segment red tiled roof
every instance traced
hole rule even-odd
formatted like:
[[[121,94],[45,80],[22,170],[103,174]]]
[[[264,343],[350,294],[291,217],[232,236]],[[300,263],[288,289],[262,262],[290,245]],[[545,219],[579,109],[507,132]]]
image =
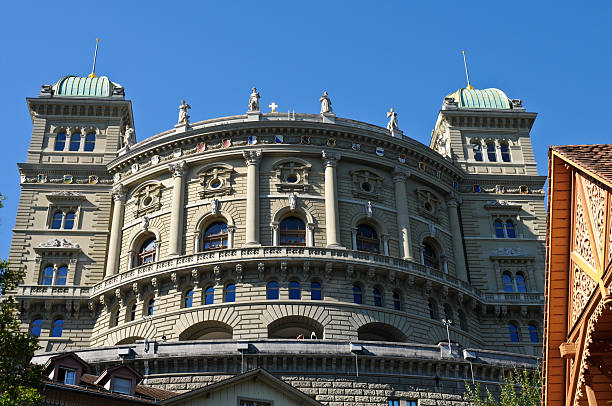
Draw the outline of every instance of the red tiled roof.
[[[581,169],[591,172],[599,177],[608,184],[612,188],[612,144],[589,144],[587,145],[577,145],[551,146],[550,148],[558,153]]]
[[[158,400],[164,400],[168,399],[177,395],[177,393],[148,386],[142,385],[137,385],[135,389],[136,395],[141,396],[152,398]]]

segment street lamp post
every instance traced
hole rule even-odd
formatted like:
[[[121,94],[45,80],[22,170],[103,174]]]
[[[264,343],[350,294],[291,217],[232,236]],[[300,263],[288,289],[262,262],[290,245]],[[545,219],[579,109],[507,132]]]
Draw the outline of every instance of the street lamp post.
[[[450,336],[449,327],[452,323],[452,320],[446,319],[442,319],[442,323],[446,326],[447,335],[448,343],[448,351],[450,356],[452,353],[451,349],[451,345]]]

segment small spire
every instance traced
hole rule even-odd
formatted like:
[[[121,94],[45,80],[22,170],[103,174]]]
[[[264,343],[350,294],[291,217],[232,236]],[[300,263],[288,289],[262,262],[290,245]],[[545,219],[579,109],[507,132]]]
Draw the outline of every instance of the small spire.
[[[96,63],[98,46],[99,42],[99,38],[96,38],[96,44],[93,62],[92,71],[88,76],[88,78],[95,78],[97,77],[95,73],[95,67]]]
[[[463,56],[465,69],[467,81],[467,89],[472,90],[475,88],[470,84],[468,69],[466,59],[466,55],[465,51],[461,51]]]

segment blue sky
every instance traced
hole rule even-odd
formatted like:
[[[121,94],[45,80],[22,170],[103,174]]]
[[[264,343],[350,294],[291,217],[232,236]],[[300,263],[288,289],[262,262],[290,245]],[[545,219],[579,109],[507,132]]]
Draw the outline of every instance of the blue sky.
[[[461,50],[467,50],[471,81],[476,88],[498,87],[511,98],[521,98],[528,111],[540,113],[531,133],[540,174],[546,174],[547,147],[552,144],[599,143],[611,142],[609,116],[612,89],[611,68],[612,6],[610,2],[523,1],[503,2],[438,1],[434,2],[315,1],[175,2],[57,2],[9,1],[0,5],[4,19],[0,28],[2,136],[4,159],[0,160],[0,192],[6,196],[0,215],[0,257],[7,258],[18,203],[19,179],[16,163],[25,161],[32,127],[24,98],[38,95],[41,84],[52,84],[66,74],[87,75],[90,71],[96,36],[101,38],[96,73],[123,85],[133,105],[138,140],[170,128],[176,122],[180,100],[185,98],[191,106],[192,121],[246,112],[250,88],[257,85],[263,107],[274,101],[282,111],[318,113],[320,94],[327,89],[337,115],[385,126],[385,114],[392,105],[398,113],[399,125],[405,134],[427,144],[444,96],[466,85]]]

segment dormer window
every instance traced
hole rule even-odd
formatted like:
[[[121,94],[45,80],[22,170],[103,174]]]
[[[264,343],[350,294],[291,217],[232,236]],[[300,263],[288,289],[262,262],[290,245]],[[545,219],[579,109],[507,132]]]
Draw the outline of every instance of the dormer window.
[[[112,391],[118,393],[129,395],[131,394],[131,389],[132,383],[131,379],[127,379],[119,377],[114,377],[112,381]]]
[[[67,385],[75,385],[76,383],[76,370],[62,367],[59,367],[58,370],[57,380]]]

